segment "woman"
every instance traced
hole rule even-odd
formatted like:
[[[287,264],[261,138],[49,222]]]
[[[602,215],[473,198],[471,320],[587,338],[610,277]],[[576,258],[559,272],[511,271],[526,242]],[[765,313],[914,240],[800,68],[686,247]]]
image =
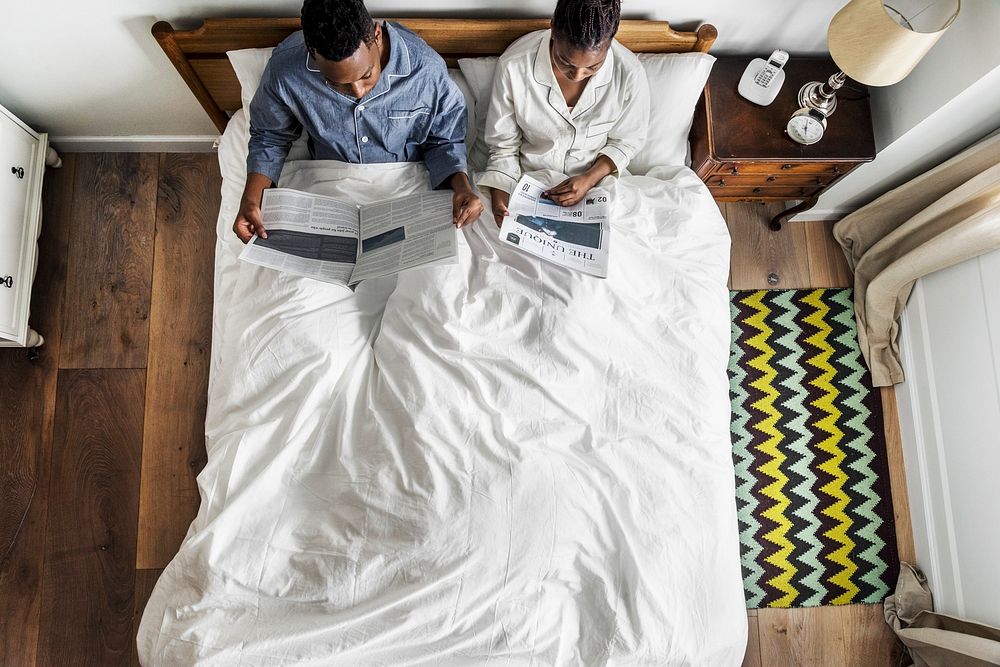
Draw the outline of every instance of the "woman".
[[[551,29],[528,34],[512,44],[498,61],[485,137],[491,151],[485,172],[478,179],[479,186],[490,188],[492,208],[498,226],[506,214],[511,192],[523,171],[549,169],[570,176],[546,192],[548,197],[562,206],[572,206],[607,175],[620,174],[645,141],[649,111],[649,93],[646,77],[636,56],[613,39],[620,21],[620,0],[558,0],[551,22]]]

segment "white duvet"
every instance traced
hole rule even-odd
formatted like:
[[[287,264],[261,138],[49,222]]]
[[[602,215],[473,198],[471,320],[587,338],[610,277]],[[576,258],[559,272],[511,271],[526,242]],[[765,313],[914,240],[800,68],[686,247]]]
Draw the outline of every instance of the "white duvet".
[[[239,243],[229,231],[242,181],[228,178],[220,222],[213,359],[207,425],[208,464],[198,479],[203,503],[179,552],[162,574],[143,616],[138,639],[143,665],[740,665],[746,641],[746,619],[740,571],[726,371],[729,337],[727,229],[708,191],[688,169],[624,178],[615,185],[609,278],[605,281],[573,273],[503,246],[486,217],[459,234],[460,259],[455,266],[410,270],[396,279],[365,282],[354,292],[235,261]],[[423,166],[294,162],[287,166],[281,184],[365,202],[427,188]]]

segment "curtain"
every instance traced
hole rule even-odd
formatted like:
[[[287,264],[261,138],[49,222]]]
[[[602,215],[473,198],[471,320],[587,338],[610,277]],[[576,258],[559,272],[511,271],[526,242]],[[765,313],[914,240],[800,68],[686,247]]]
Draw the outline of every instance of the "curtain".
[[[870,204],[849,215],[834,226],[834,234],[843,249],[854,272],[854,297],[860,347],[869,365],[875,387],[896,384],[904,380],[896,341],[899,317],[915,282],[920,277],[996,249],[1000,248],[1000,134],[994,134],[924,174],[889,192]]]

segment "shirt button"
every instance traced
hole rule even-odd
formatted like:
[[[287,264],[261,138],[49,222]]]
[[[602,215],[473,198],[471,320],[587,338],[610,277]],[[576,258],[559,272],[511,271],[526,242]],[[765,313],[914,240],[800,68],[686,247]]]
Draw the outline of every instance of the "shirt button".
[[[358,111],[364,111],[366,107],[363,104],[358,106]]]
[[[369,139],[368,138],[367,136],[363,136],[361,139],[362,143],[367,143]]]

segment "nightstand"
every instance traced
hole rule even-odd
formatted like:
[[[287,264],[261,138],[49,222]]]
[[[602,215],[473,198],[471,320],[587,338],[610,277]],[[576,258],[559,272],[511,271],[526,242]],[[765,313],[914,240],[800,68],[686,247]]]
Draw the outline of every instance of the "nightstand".
[[[778,201],[803,200],[800,204],[777,215],[771,220],[771,229],[779,230],[782,220],[812,207],[823,191],[859,165],[875,159],[875,145],[868,98],[854,89],[862,86],[853,82],[839,91],[837,111],[829,118],[825,136],[816,144],[805,146],[792,141],[783,131],[788,119],[798,108],[797,93],[803,84],[813,80],[825,80],[838,69],[830,59],[793,58],[785,66],[786,80],[776,99],[767,108],[756,105],[738,95],[737,84],[752,57],[718,58],[696,110],[690,136],[692,155],[691,167],[706,184],[717,201]]]

